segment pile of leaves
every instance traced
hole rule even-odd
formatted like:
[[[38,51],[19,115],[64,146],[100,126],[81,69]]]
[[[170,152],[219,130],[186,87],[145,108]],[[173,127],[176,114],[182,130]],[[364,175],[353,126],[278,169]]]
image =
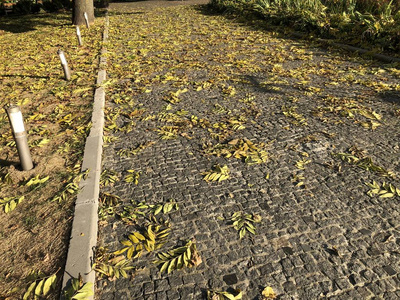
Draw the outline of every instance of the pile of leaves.
[[[167,243],[171,228],[171,224],[162,218],[158,219],[155,217],[160,214],[168,215],[173,209],[178,210],[178,204],[171,199],[166,202],[154,204],[147,204],[143,202],[137,203],[132,200],[130,205],[125,205],[121,202],[119,197],[108,193],[102,193],[101,200],[100,216],[103,224],[107,222],[108,217],[113,216],[119,218],[128,226],[135,225],[138,230],[127,233],[126,238],[121,241],[122,247],[113,252],[103,247],[98,247],[96,251],[96,258],[93,268],[100,276],[113,280],[121,277],[128,278],[129,274],[135,270],[134,262],[144,254],[152,254],[161,249]],[[161,273],[165,271],[169,273],[175,270],[185,267],[193,267],[198,265],[202,262],[194,240],[189,240],[185,245],[177,248],[173,248],[165,252],[157,252],[158,259],[153,262],[154,264],[161,265],[160,270]]]
[[[135,226],[136,230],[127,232],[126,238],[121,241],[122,247],[114,251],[110,251],[104,247],[98,247],[96,251],[96,259],[93,268],[101,277],[105,277],[111,280],[117,279],[121,277],[128,278],[128,273],[135,271],[134,262],[144,254],[152,254],[162,249],[167,242],[171,231],[171,224],[162,217],[157,220],[157,216],[161,214],[166,216],[170,213],[179,209],[178,203],[171,198],[167,201],[153,204],[131,200],[127,205],[120,197],[107,192],[102,192],[100,196],[100,206],[99,215],[101,220],[100,225],[108,224],[110,217],[120,219],[126,227]],[[194,240],[189,240],[184,246],[157,253],[158,260],[154,261],[155,264],[161,265],[160,272],[166,271],[169,273],[173,270],[196,266],[201,263],[201,259],[197,251],[196,245]],[[104,189],[118,181],[118,176],[114,171],[104,170],[101,181]],[[136,183],[124,180],[128,183]]]
[[[367,186],[371,188],[367,193],[370,197],[374,196],[379,195],[379,198],[389,198],[396,197],[394,196],[400,197],[400,189],[389,183],[384,182],[380,184],[374,181],[371,183],[366,183]]]
[[[339,98],[332,96],[327,96],[324,100],[324,106],[319,106],[314,110],[313,114],[321,119],[321,120],[329,122],[335,121],[338,118],[330,118],[330,120],[324,116],[329,113],[335,116],[345,117],[348,119],[353,120],[353,122],[359,124],[365,128],[375,130],[377,127],[382,125],[382,120],[383,116],[370,108],[369,108],[362,104],[362,101],[353,99],[347,99]],[[336,121],[339,123],[342,121]]]
[[[338,158],[345,162],[346,162],[351,165],[357,166],[357,167],[374,173],[380,176],[387,177],[396,177],[396,174],[392,171],[388,170],[381,166],[380,166],[373,162],[372,158],[367,156],[362,153],[357,153],[350,148],[349,151],[351,153],[337,153],[333,154],[333,156]]]
[[[241,212],[236,212],[232,215],[231,219],[233,227],[239,232],[239,236],[241,240],[245,236],[246,232],[248,232],[254,235],[256,234],[254,223],[256,223],[261,222],[261,218],[259,215],[249,214]]]
[[[203,145],[203,152],[207,155],[214,155],[218,157],[222,156],[223,157],[229,158],[231,157],[243,160],[246,164],[256,164],[263,163],[267,162],[269,158],[269,153],[265,150],[266,145],[262,143],[258,144],[252,142],[246,139],[234,139],[225,144],[207,145]]]

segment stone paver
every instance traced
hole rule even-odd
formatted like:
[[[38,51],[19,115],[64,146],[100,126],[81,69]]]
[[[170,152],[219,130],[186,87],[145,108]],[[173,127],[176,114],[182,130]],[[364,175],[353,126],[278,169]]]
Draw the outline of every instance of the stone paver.
[[[157,9],[142,2],[112,6],[110,13],[110,55],[108,73],[113,82],[107,95],[109,127],[114,116],[119,130],[109,130],[108,135],[117,138],[108,143],[104,150],[103,169],[118,172],[121,180],[102,190],[119,196],[127,206],[133,200],[154,204],[173,199],[178,202],[180,210],[162,216],[171,222],[171,235],[161,252],[179,245],[194,237],[203,262],[195,268],[172,271],[171,275],[161,274],[153,262],[155,255],[144,255],[132,264],[144,268],[128,279],[123,278],[113,281],[97,278],[97,299],[205,299],[207,289],[222,290],[239,287],[244,293],[243,299],[261,299],[261,290],[270,285],[281,299],[400,299],[400,197],[386,198],[368,197],[366,182],[389,182],[400,188],[399,177],[385,177],[342,161],[331,153],[352,153],[359,157],[366,155],[376,164],[396,173],[400,172],[399,76],[398,69],[323,49],[210,14],[199,8],[184,6]],[[250,165],[239,159],[204,154],[219,142],[223,144],[235,138],[266,144],[265,149],[270,155],[267,163]],[[136,225],[126,225],[116,217],[110,216],[101,224],[98,244],[112,251],[122,248],[120,243]],[[258,214],[263,220],[256,224],[257,235],[248,234],[241,240],[229,222],[232,214],[237,211]],[[218,183],[207,183],[201,174],[217,163],[229,166],[232,178]],[[136,148],[139,144],[151,141],[155,143],[132,156],[121,155],[121,150]],[[131,169],[141,172],[138,185],[122,180]],[[175,139],[162,139],[168,130],[175,135]],[[372,121],[382,124],[374,130],[367,128]],[[372,112],[380,113],[382,120],[373,119]],[[304,160],[304,169],[297,163]]]

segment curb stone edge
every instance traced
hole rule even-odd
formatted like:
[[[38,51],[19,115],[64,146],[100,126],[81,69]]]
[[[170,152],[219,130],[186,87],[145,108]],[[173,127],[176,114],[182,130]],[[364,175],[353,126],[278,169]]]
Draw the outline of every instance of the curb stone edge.
[[[77,197],[70,239],[65,267],[63,275],[62,290],[63,292],[72,278],[78,278],[80,274],[85,283],[93,283],[93,296],[95,288],[95,272],[91,269],[94,262],[94,250],[97,243],[98,221],[98,203],[102,156],[104,117],[105,95],[105,90],[101,86],[102,82],[106,80],[106,69],[107,59],[105,55],[107,52],[104,45],[108,38],[109,17],[106,11],[105,24],[102,41],[103,45],[101,51],[99,62],[99,69],[96,82],[97,87],[94,94],[94,101],[91,121],[92,125],[89,136],[86,139],[81,172],[89,171],[87,178],[81,180],[79,185],[80,191]],[[87,299],[91,300],[95,297],[92,296]]]

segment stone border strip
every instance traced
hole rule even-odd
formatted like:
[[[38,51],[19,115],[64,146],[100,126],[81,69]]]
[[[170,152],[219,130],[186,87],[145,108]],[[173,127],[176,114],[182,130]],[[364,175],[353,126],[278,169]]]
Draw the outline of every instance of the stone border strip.
[[[69,247],[63,278],[62,291],[66,288],[70,280],[81,275],[84,282],[88,282],[93,283],[93,291],[94,293],[95,273],[92,269],[92,265],[94,261],[94,250],[97,243],[98,221],[98,207],[99,187],[101,171],[104,120],[105,90],[101,85],[106,78],[106,69],[107,60],[104,54],[107,52],[104,45],[108,38],[109,18],[106,12],[105,28],[103,34],[103,44],[99,64],[99,69],[96,83],[97,87],[94,94],[94,102],[91,122],[92,122],[90,133],[86,140],[82,167],[82,171],[88,171],[87,177],[80,182],[80,191],[77,197]],[[93,300],[93,297],[88,298]]]

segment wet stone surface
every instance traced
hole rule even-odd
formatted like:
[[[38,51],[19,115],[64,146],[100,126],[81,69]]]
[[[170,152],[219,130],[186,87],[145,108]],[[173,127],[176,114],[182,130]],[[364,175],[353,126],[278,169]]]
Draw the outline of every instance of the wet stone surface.
[[[400,299],[400,196],[380,198],[376,195],[368,196],[368,183],[390,183],[399,188],[400,158],[399,74],[398,69],[321,48],[207,13],[203,9],[186,6],[158,9],[126,4],[112,7],[110,13],[109,76],[112,83],[107,94],[106,127],[107,143],[104,149],[103,169],[116,172],[120,180],[101,190],[121,197],[121,205],[129,205],[133,201],[149,204],[166,203],[170,198],[178,203],[180,209],[156,216],[170,222],[171,232],[165,245],[160,249],[130,261],[137,270],[128,272],[128,277],[112,280],[98,276],[97,299],[206,299],[207,290],[227,291],[231,288],[243,290],[243,299],[262,299],[261,292],[266,286],[272,287],[280,299]],[[145,223],[141,218],[131,224],[124,223],[118,216],[102,212],[98,245],[113,251],[121,249],[130,232],[140,230]],[[154,262],[157,254],[183,245],[194,238],[203,263],[196,267],[162,273]],[[225,147],[234,139],[249,140],[269,155],[265,163],[249,164],[242,159],[211,154],[213,147],[219,143]],[[241,240],[230,222],[235,211],[262,216],[261,222],[255,224],[256,234],[247,233]],[[334,153],[346,153],[360,159],[369,157],[375,165],[391,171],[396,175],[383,177],[375,171],[342,160]],[[220,182],[205,182],[203,174],[216,164],[225,165],[230,169],[230,178]],[[140,172],[137,185],[124,180],[129,170]],[[146,142],[148,146],[131,155],[125,153]]]

